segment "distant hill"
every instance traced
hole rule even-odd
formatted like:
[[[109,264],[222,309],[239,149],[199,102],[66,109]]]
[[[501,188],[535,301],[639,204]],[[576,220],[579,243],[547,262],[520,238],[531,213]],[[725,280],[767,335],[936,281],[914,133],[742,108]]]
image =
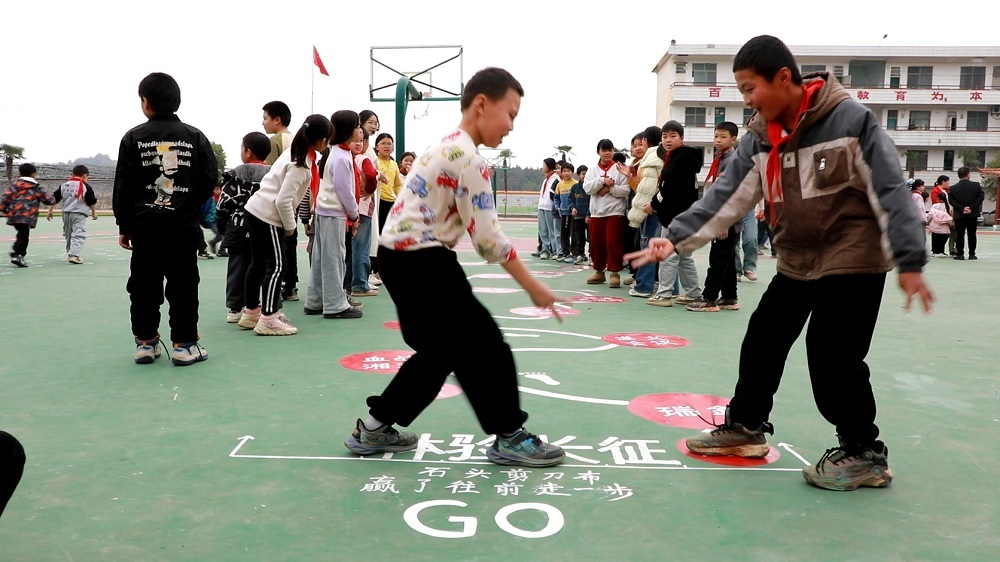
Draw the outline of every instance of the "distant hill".
[[[112,167],[116,166],[116,161],[112,159],[108,154],[98,153],[91,157],[81,157],[71,161],[69,161],[65,164],[73,165],[104,166]]]

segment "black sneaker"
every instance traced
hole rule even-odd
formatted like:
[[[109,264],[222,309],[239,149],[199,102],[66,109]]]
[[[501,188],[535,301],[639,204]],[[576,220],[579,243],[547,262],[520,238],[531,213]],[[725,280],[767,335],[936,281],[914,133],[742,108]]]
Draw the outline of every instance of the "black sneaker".
[[[963,261],[965,260],[965,257],[963,255],[959,254],[955,254],[953,257],[954,260],[958,260]]]
[[[17,266],[17,267],[24,268],[28,267],[28,264],[24,261],[23,256],[17,255],[13,255],[11,258],[10,263]]]
[[[971,260],[976,260],[979,258],[974,254],[970,254],[968,259]]]
[[[202,250],[197,253],[199,259],[205,259],[207,260],[214,259],[214,256],[213,256],[206,251]]]
[[[217,257],[228,257],[229,255],[228,251],[224,248],[220,248],[216,254]]]
[[[565,453],[560,447],[546,443],[536,436],[522,429],[507,439],[498,435],[495,442],[486,452],[488,458],[494,463],[509,466],[546,467],[554,466],[564,461]]]
[[[773,427],[770,423],[766,422],[756,429],[749,429],[740,423],[732,423],[727,407],[724,422],[709,433],[702,433],[687,439],[686,444],[689,450],[695,453],[710,456],[735,456],[749,458],[764,458],[769,452],[770,448],[766,440],[765,433],[773,434]]]
[[[323,314],[324,319],[351,319],[360,318],[363,316],[363,312],[360,308],[350,307],[338,313]]]
[[[887,464],[888,448],[879,440],[871,447],[852,449],[846,448],[842,438],[840,438],[841,445],[827,450],[817,464],[805,468],[802,473],[805,480],[814,486],[835,491],[850,491],[862,487],[886,487],[890,485],[893,475]]]

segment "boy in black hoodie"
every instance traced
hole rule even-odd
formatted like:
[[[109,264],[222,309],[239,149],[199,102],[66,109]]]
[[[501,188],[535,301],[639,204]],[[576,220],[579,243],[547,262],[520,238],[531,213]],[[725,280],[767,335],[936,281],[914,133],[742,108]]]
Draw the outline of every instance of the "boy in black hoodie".
[[[113,208],[120,234],[119,245],[132,253],[127,291],[130,295],[132,328],[136,345],[135,362],[141,364],[152,363],[159,355],[160,338],[158,333],[161,306],[165,296],[169,304],[173,365],[183,366],[208,359],[207,352],[198,342],[198,283],[197,248],[202,235],[198,220],[201,205],[212,195],[218,177],[216,157],[208,140],[201,131],[180,121],[176,114],[181,99],[179,85],[170,75],[153,72],[140,82],[138,89],[142,110],[148,121],[128,131],[121,141],[114,183]]]
[[[703,154],[697,149],[683,144],[684,129],[682,124],[674,120],[666,122],[662,128],[662,145],[656,150],[661,151],[664,164],[659,181],[659,192],[644,209],[647,214],[657,213],[662,229],[662,235],[666,236],[668,227],[673,218],[685,211],[698,199],[697,174],[703,165]],[[676,253],[661,263],[659,270],[659,288],[646,304],[665,307],[673,306],[673,297],[678,304],[687,305],[703,301],[702,290],[698,282],[698,273],[692,255]],[[676,296],[672,294],[678,276],[686,295]]]

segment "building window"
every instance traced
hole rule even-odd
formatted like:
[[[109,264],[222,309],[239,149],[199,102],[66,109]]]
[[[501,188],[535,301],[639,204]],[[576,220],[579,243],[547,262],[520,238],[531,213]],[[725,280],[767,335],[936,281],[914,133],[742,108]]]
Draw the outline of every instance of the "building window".
[[[896,130],[898,127],[898,110],[887,110],[887,124],[886,126],[887,130]]]
[[[817,72],[826,72],[826,64],[803,64],[801,67],[801,72],[803,75],[812,73]]]
[[[957,111],[947,111],[947,121],[946,125],[948,129],[953,131],[957,130]]]
[[[702,107],[685,107],[685,127],[704,127],[706,123],[706,108]]]
[[[930,89],[933,85],[933,67],[929,66],[909,66],[908,73],[907,88],[914,89]]]
[[[927,170],[928,155],[928,151],[924,150],[908,150],[906,153],[906,169],[911,170]]]
[[[743,125],[745,128],[748,124],[754,113],[753,109],[749,107],[743,107]]]
[[[716,73],[717,63],[693,63],[693,82],[697,85],[716,85],[717,75]]]
[[[718,125],[726,120],[726,107],[715,107],[715,119],[714,124]]]
[[[930,127],[930,119],[931,111],[913,111],[911,110],[909,114],[909,119],[908,130],[928,130]]]
[[[900,88],[901,67],[890,67],[890,88]]]
[[[955,150],[945,150],[944,153],[943,166],[943,170],[948,171],[954,171],[954,164]]]
[[[987,131],[988,127],[988,111],[967,111],[967,118],[966,122],[968,131]]]
[[[986,66],[962,66],[960,73],[960,89],[985,89]]]
[[[976,151],[976,162],[967,164],[971,167],[976,167],[983,166],[986,161],[986,151],[984,150],[982,151]]]

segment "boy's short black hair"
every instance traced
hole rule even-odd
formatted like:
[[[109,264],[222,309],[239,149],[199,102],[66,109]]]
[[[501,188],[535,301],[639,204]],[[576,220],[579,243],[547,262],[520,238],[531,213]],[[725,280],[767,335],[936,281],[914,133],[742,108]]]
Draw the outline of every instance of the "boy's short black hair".
[[[626,156],[624,153],[620,152],[614,152],[616,153],[612,156],[612,160],[617,163],[625,164],[626,162]]]
[[[272,118],[278,118],[281,124],[286,127],[290,126],[291,120],[291,112],[289,107],[284,102],[275,100],[267,103],[261,108]]]
[[[611,140],[607,139],[601,139],[597,145],[596,151],[599,152],[603,150],[615,150],[614,145]]]
[[[578,175],[585,172],[589,170],[589,168],[585,165],[580,165],[576,170],[576,174]]]
[[[37,173],[37,169],[35,165],[31,163],[23,163],[18,166],[19,175],[22,177],[29,177],[33,174]]]
[[[462,92],[460,106],[462,111],[470,107],[474,98],[480,94],[493,101],[499,100],[506,96],[508,90],[513,89],[519,96],[524,97],[524,90],[520,83],[505,69],[494,67],[489,67],[478,71],[472,76]]]
[[[679,122],[675,120],[671,120],[666,122],[661,129],[661,135],[670,132],[676,132],[680,137],[684,138],[684,126]]]
[[[181,92],[178,84],[172,76],[164,73],[155,72],[146,76],[140,83],[138,89],[138,96],[147,100],[150,110],[156,114],[175,114],[181,102]]]
[[[792,82],[797,85],[802,85],[802,77],[794,57],[786,45],[778,38],[767,35],[762,35],[753,38],[743,45],[735,57],[732,69],[734,73],[744,70],[749,70],[770,82],[782,68],[788,68],[791,73]]]
[[[244,136],[242,140],[242,146],[250,151],[253,156],[262,161],[266,159],[270,152],[270,142],[268,138],[264,133],[258,132],[251,132]]]
[[[737,137],[739,132],[738,127],[736,124],[728,121],[724,121],[716,125],[714,130],[718,131],[722,130],[728,132],[733,138]]]
[[[573,165],[568,162],[565,160],[561,160],[557,162],[557,166],[563,169],[569,168],[567,169],[573,170]]]
[[[73,167],[72,171],[72,175],[75,176],[81,177],[85,175],[89,175],[89,170],[86,165],[77,165]]]

